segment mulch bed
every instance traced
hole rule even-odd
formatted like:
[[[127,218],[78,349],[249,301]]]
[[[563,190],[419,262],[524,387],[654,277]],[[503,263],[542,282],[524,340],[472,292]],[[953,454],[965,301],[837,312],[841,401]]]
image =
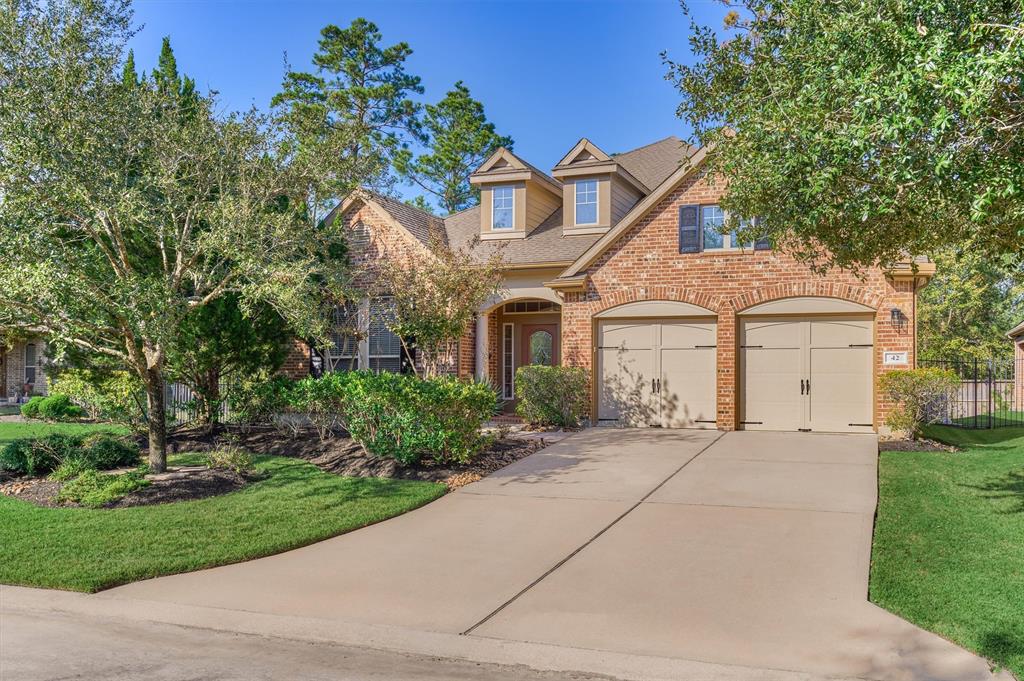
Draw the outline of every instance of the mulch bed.
[[[313,429],[302,431],[297,436],[270,428],[254,428],[247,430],[220,428],[212,433],[205,430],[182,431],[174,434],[170,441],[172,448],[179,452],[206,451],[215,447],[228,434],[237,440],[237,444],[253,453],[301,458],[328,472],[339,475],[357,477],[378,477],[437,482],[443,482],[454,488],[479,479],[547,446],[543,438],[525,438],[507,437],[499,440],[468,464],[439,464],[426,460],[416,465],[404,466],[393,460],[369,456],[343,432],[337,433],[331,438],[322,442]]]
[[[921,438],[917,440],[896,439],[888,440],[881,440],[879,443],[879,451],[931,452],[954,452],[959,451],[957,447],[949,445],[936,441]]]
[[[231,471],[208,469],[190,470],[187,475],[166,479],[152,480],[149,486],[130,493],[119,500],[103,506],[103,508],[119,508],[195,500],[237,491],[254,479]],[[80,507],[73,503],[59,503],[55,500],[64,483],[43,478],[20,478],[0,486],[0,493],[44,507]]]
[[[296,457],[308,461],[326,472],[350,477],[376,477],[444,483],[454,489],[478,480],[547,446],[542,436],[527,438],[507,437],[499,440],[468,464],[440,464],[426,460],[417,465],[405,466],[391,459],[373,457],[366,454],[361,447],[342,432],[323,442],[313,429],[296,434],[283,433],[273,428],[242,430],[220,428],[213,432],[202,430],[180,431],[169,437],[169,452],[203,452],[216,448],[228,434],[242,447],[255,454]],[[257,478],[228,471],[204,469],[190,469],[184,474],[153,480],[149,486],[131,493],[103,508],[122,508],[201,499],[237,491]],[[63,483],[43,478],[12,477],[8,474],[0,479],[0,493],[44,507],[75,507],[72,503],[60,504],[55,501]]]

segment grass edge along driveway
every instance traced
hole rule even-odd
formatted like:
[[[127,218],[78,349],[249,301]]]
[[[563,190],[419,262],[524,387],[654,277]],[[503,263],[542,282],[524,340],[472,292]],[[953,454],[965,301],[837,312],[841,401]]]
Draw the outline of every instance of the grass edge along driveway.
[[[342,477],[324,472],[303,460],[282,457],[256,456],[256,468],[269,476],[234,493],[193,501],[119,509],[43,508],[12,498],[0,496],[0,583],[91,592],[138,580],[217,566],[262,557],[307,545],[399,515],[433,501],[445,493],[444,484],[374,478]],[[171,456],[171,464],[199,463],[199,455]]]
[[[873,545],[870,597],[873,602],[914,623],[983,656],[1024,679],[1024,427],[974,431],[947,427],[932,427],[926,435],[962,448],[961,452],[881,452],[879,466],[879,505]]]

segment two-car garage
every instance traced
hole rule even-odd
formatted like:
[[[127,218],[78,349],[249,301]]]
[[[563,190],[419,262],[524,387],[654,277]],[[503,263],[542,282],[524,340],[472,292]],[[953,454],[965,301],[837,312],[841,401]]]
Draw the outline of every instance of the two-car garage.
[[[740,314],[737,331],[737,407],[740,428],[768,430],[806,430],[828,432],[869,432],[873,430],[874,311],[863,305],[831,298],[791,298],[755,306]],[[716,428],[717,369],[717,322],[708,310],[683,303],[654,301],[632,304],[601,313],[595,321],[599,421],[639,426]]]

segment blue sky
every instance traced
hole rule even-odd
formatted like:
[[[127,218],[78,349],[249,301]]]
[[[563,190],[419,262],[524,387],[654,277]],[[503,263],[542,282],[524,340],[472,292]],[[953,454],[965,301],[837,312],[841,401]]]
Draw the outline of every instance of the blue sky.
[[[674,114],[679,97],[668,81],[659,54],[665,49],[677,60],[689,60],[688,21],[675,0],[536,2],[460,2],[446,1],[358,2],[239,0],[136,0],[136,19],[144,28],[132,43],[139,69],[151,70],[156,61],[162,37],[170,34],[181,71],[195,78],[200,89],[217,89],[226,108],[266,107],[281,84],[285,55],[296,70],[309,69],[321,28],[330,22],[344,27],[359,15],[379,25],[385,45],[404,40],[414,49],[407,70],[421,77],[425,88],[424,101],[438,101],[457,80],[465,81],[475,98],[481,100],[500,133],[513,136],[516,152],[541,169],[549,169],[584,135],[609,152],[624,151],[673,134],[686,138],[690,131]],[[707,0],[689,3],[702,20],[719,25],[723,7]]]

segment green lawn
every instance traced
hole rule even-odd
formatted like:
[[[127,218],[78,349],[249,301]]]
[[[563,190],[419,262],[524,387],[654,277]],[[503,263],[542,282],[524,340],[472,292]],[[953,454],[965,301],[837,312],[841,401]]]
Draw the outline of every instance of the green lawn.
[[[0,583],[92,591],[142,579],[242,561],[295,548],[398,515],[436,499],[446,491],[442,484],[369,478],[348,478],[329,474],[302,460],[277,457],[256,457],[257,468],[270,476],[232,494],[189,502],[119,509],[41,508],[16,499],[0,496]],[[171,457],[171,463],[195,463],[200,458],[194,454]]]
[[[31,421],[27,422],[0,422],[0,447],[10,441],[22,438],[37,437],[48,435],[54,433],[65,433],[69,434],[102,431],[128,433],[126,429],[117,426],[106,424],[60,423],[47,423],[39,421]]]
[[[880,457],[880,500],[874,540],[870,599],[881,606],[992,660],[1024,679],[1024,427],[981,430],[934,427],[926,435],[965,448],[957,453],[883,452]]]

